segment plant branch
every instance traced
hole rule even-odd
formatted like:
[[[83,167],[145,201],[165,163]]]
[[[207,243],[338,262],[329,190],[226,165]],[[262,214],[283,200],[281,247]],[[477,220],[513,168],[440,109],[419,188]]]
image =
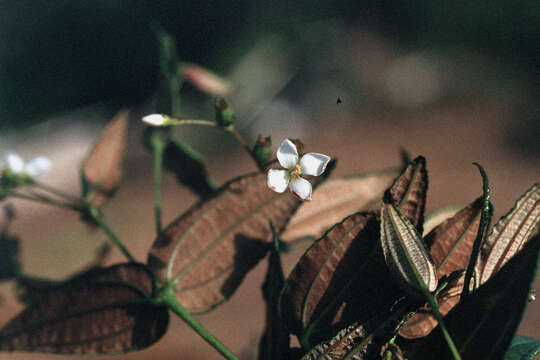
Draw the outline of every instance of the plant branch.
[[[153,155],[153,183],[154,203],[155,225],[156,233],[158,237],[160,236],[162,227],[162,208],[161,204],[162,200],[161,186],[163,173],[163,159],[165,147],[165,143],[161,136],[162,136],[161,131],[159,128],[151,134],[151,143]]]

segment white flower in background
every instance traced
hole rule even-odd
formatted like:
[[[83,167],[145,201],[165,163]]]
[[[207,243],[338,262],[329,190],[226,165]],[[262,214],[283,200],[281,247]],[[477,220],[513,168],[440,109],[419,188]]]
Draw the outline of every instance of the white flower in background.
[[[168,118],[168,117],[161,114],[150,114],[152,115],[143,116],[142,121],[150,125],[155,126],[161,126],[166,125]]]
[[[5,158],[6,166],[8,170],[17,175],[26,175],[33,178],[38,177],[47,172],[51,164],[49,159],[44,156],[40,156],[33,159],[29,162],[25,164],[24,160],[17,154],[10,152],[5,154]]]
[[[292,192],[299,198],[304,201],[311,201],[312,185],[300,175],[309,175],[318,176],[323,173],[330,159],[327,155],[316,153],[307,153],[299,160],[298,152],[296,147],[292,141],[285,139],[281,144],[277,151],[277,157],[280,165],[287,170],[280,170],[270,169],[268,172],[267,183],[270,188],[278,193],[282,193],[289,187]]]

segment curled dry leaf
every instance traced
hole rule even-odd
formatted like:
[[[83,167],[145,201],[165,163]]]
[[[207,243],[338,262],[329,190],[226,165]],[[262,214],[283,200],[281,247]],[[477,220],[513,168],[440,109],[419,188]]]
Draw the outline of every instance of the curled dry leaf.
[[[307,338],[311,343],[318,343],[333,336],[338,330],[356,322],[362,325],[377,313],[385,311],[392,306],[400,294],[391,279],[378,246],[379,226],[374,213],[360,213],[349,216],[334,226],[320,239],[311,246],[301,258],[287,280],[286,285],[281,297],[281,311],[290,331],[301,337]]]
[[[534,279],[535,271],[540,252],[540,236],[537,235],[527,242],[523,248],[513,257],[493,276],[452,309],[445,318],[445,324],[463,360],[474,359],[503,359],[505,354],[518,327],[528,300],[529,290]],[[401,344],[406,356],[412,359],[440,360],[453,359],[448,349],[440,328],[436,328],[432,333],[421,339]]]
[[[399,173],[399,168],[392,168],[386,170],[370,173],[349,176],[330,180],[319,186],[315,192],[316,201],[303,204],[298,211],[292,218],[282,238],[286,240],[294,240],[308,235],[319,237],[331,226],[349,215],[357,212],[378,209],[380,205],[380,200],[385,190],[391,185],[393,180]]]
[[[157,307],[149,303],[149,297],[154,290],[154,280],[150,271],[140,264],[124,264],[105,269],[91,272],[43,292],[39,300],[24,310],[0,330],[0,349],[4,351],[29,351],[59,353],[73,353],[86,354],[90,353],[109,354],[139,350],[149,346],[161,338],[167,329],[169,316],[166,307]]]
[[[279,194],[269,190],[267,184],[266,174],[258,173],[241,177],[231,181],[223,186],[214,197],[193,207],[169,225],[153,245],[148,260],[160,279],[174,282],[177,299],[191,312],[205,312],[220,304],[232,295],[250,269],[254,267],[268,251],[272,236],[268,223],[272,221],[278,233],[282,232],[289,219],[299,206],[301,201],[287,193]],[[316,177],[313,182],[314,187],[326,177]],[[332,172],[327,168],[326,176]]]
[[[431,292],[435,290],[437,285],[437,278],[435,266],[427,250],[424,245],[421,237],[416,229],[406,217],[402,214],[391,204],[383,204],[381,212],[381,235],[380,239],[386,263],[394,277],[403,288],[405,290],[412,294],[419,294],[418,289],[419,291],[423,285]]]
[[[81,169],[81,177],[83,188],[83,198],[87,199],[93,206],[100,207],[111,198],[118,187],[121,181],[123,174],[123,164],[126,152],[127,144],[128,110],[120,110],[107,126],[96,144],[86,159],[83,161]]]
[[[457,270],[466,269],[471,253],[473,244],[477,235],[483,203],[483,198],[481,197],[438,226],[425,237],[426,244],[430,249],[430,253],[437,270],[437,276],[439,280],[444,276],[448,275]],[[411,339],[426,336],[438,325],[436,320],[431,314],[429,307],[425,311],[421,311],[416,314],[407,322],[407,326],[401,329],[400,336]],[[447,284],[444,294],[455,294],[455,296],[447,296],[443,294],[439,297],[439,310],[443,316],[457,304],[463,285],[464,276],[460,276],[461,282]]]
[[[485,282],[495,273],[530,239],[537,228],[540,220],[540,182],[530,188],[516,203],[514,208],[497,222],[489,236],[482,250],[483,266],[481,277],[481,283]]]
[[[424,213],[428,183],[428,176],[424,157],[419,156],[406,166],[401,173],[395,180],[391,187],[385,192],[384,201],[392,204],[415,226],[419,234],[423,234]]]

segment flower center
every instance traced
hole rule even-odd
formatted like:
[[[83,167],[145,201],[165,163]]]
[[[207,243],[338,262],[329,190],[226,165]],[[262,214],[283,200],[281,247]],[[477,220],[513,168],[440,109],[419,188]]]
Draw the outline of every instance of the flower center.
[[[293,167],[292,167],[288,170],[288,174],[290,179],[298,179],[302,173],[300,165],[299,166],[298,164]]]

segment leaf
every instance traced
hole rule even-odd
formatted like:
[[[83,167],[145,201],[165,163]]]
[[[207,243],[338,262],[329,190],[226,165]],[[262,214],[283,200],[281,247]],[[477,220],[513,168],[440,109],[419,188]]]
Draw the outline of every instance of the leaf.
[[[424,212],[428,185],[428,176],[424,157],[419,156],[406,166],[401,173],[395,180],[391,187],[385,192],[384,201],[392,204],[415,226],[419,234],[423,233]]]
[[[315,201],[303,204],[298,211],[292,218],[282,238],[286,240],[292,240],[310,235],[318,237],[322,236],[329,227],[351,214],[361,211],[372,210],[379,207],[381,196],[390,185],[399,172],[398,167],[375,172],[348,176],[329,180],[317,188],[314,194]]]
[[[383,204],[381,212],[381,234],[380,239],[386,263],[394,277],[403,288],[411,294],[415,295],[419,294],[419,290],[424,286],[431,292],[435,291],[437,284],[437,278],[435,266],[428,252],[423,243],[422,239],[416,229],[403,214],[398,211],[392,204]]]
[[[259,360],[263,360],[286,359],[289,351],[290,338],[289,333],[282,320],[279,310],[279,298],[285,282],[283,270],[281,262],[279,247],[279,240],[272,223],[270,223],[273,234],[273,245],[270,252],[268,269],[266,277],[262,287],[263,297],[265,301],[266,313],[266,324],[259,348]]]
[[[463,360],[472,359],[503,359],[503,358],[518,327],[528,302],[529,290],[534,279],[538,259],[540,252],[540,236],[535,236],[498,272],[450,311],[445,318],[445,324]],[[436,359],[452,359],[439,327],[428,336],[413,342],[413,346],[407,349],[406,354],[409,358]]]
[[[281,299],[281,311],[290,331],[302,338],[304,342],[317,343],[333,336],[338,330],[356,322],[361,325],[378,313],[388,309],[392,306],[400,294],[391,279],[378,245],[379,226],[374,213],[363,212],[346,217],[342,222],[335,225],[309,248],[301,258],[287,280]]]
[[[536,183],[523,195],[518,199],[513,209],[498,221],[494,227],[482,249],[483,267],[481,278],[481,283],[487,281],[492,274],[496,272],[518,251],[519,251],[532,235],[537,227],[540,220],[540,183]]]
[[[436,227],[446,220],[452,217],[461,210],[461,206],[452,205],[446,206],[436,210],[428,215],[425,219],[423,225],[423,235],[425,236],[430,232]]]
[[[535,360],[536,355],[540,354],[540,340],[528,337],[516,336],[513,340],[508,350],[505,355],[504,360]]]
[[[433,261],[437,269],[437,277],[439,280],[444,276],[450,275],[454,271],[466,268],[469,262],[473,244],[477,235],[483,203],[483,198],[481,197],[460,211],[455,215],[442,223],[430,232],[425,238],[426,245],[430,248],[430,253]],[[409,339],[427,336],[437,325],[437,321],[431,314],[429,306],[426,311],[421,311],[416,314],[408,321],[407,326],[400,331],[401,336]],[[454,291],[453,286],[458,290],[456,296],[448,297],[445,302],[439,297],[439,310],[443,316],[449,311],[458,303],[460,291],[463,287],[463,280],[460,284],[448,284],[446,291]]]
[[[28,307],[8,323],[0,332],[0,351],[30,351],[69,354],[73,353],[84,354],[93,353],[106,354],[123,353],[146,348],[161,338],[167,329],[169,316],[167,308],[151,305],[149,298],[153,291],[154,280],[152,274],[142,264],[121,264],[107,269],[91,272],[43,292],[39,301]]]
[[[200,198],[205,199],[209,197],[214,193],[216,189],[215,185],[209,175],[201,155],[182,142],[173,139],[168,141],[164,151],[163,163],[165,168],[174,174],[179,182],[187,186],[197,194]]]
[[[19,271],[20,267],[20,254],[19,245],[20,241],[19,237],[11,234],[8,229],[7,224],[2,230],[0,234],[0,281],[5,281],[14,278]]]
[[[291,216],[300,205],[300,201],[289,193],[278,194],[268,189],[266,174],[257,173],[238,178],[227,183],[220,189],[215,197],[196,205],[171,223],[155,242],[149,255],[148,262],[162,281],[174,281],[177,298],[182,305],[192,312],[205,312],[222,303],[232,295],[250,269],[255,266],[268,250],[272,237],[267,223],[272,220],[279,235]],[[314,187],[325,178],[317,176],[313,182]],[[332,172],[327,170],[326,177]]]
[[[83,190],[82,196],[96,207],[100,207],[112,197],[120,184],[123,174],[123,164],[126,153],[127,143],[128,110],[120,110],[107,126],[103,132],[100,138],[86,159],[83,161],[81,169],[81,178]]]

